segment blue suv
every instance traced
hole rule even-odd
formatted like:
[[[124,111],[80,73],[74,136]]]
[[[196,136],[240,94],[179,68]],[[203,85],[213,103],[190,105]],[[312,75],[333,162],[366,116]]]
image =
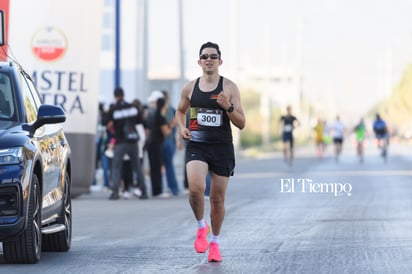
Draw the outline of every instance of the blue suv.
[[[71,186],[71,171],[70,148],[62,128],[62,124],[66,119],[65,113],[61,107],[42,104],[40,96],[29,76],[19,65],[13,62],[0,62],[0,240],[3,245],[3,258],[6,263],[37,263],[40,259],[41,251],[67,251],[71,248],[72,226],[72,208],[70,192]]]

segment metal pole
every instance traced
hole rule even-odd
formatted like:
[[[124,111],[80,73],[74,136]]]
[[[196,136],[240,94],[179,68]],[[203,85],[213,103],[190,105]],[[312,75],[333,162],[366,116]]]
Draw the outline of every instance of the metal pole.
[[[180,84],[181,88],[184,84],[185,80],[185,69],[184,40],[183,21],[183,5],[182,0],[179,0],[178,4],[179,6],[178,18],[179,22],[179,39],[180,59]]]
[[[143,38],[142,40],[143,44],[142,65],[142,88],[141,95],[142,93],[142,98],[147,98],[149,95],[149,90],[148,69],[148,18],[148,2],[147,0],[143,0]]]
[[[115,87],[119,87],[121,82],[120,75],[120,0],[116,0],[115,5],[115,64],[114,79]]]

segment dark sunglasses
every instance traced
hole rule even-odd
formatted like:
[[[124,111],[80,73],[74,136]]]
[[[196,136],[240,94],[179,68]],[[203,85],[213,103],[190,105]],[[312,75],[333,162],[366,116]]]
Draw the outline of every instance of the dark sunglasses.
[[[200,59],[207,60],[210,56],[210,59],[215,60],[219,58],[219,55],[217,54],[209,54],[211,55],[207,54],[202,54],[201,56],[200,54]]]

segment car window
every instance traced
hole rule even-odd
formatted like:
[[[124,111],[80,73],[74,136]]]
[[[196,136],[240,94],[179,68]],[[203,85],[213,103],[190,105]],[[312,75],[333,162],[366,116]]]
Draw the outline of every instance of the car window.
[[[34,86],[27,83],[32,83],[24,77],[23,74],[20,74],[20,80],[22,92],[24,103],[26,114],[26,121],[29,123],[33,122],[37,119],[37,115],[38,107],[39,109],[41,103],[37,91],[34,87]]]
[[[13,118],[15,111],[14,97],[13,96],[11,83],[9,75],[4,73],[0,73],[0,119],[5,120],[10,120]]]
[[[34,101],[36,105],[37,110],[38,109],[42,103],[41,97],[36,88],[35,87],[34,83],[30,80],[30,76],[26,74],[28,78],[24,78],[26,83],[28,87],[31,91],[30,93],[33,98]]]

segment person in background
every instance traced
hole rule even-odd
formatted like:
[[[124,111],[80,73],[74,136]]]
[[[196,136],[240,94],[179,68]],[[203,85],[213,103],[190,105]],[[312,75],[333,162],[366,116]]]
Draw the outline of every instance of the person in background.
[[[294,158],[294,140],[293,131],[300,123],[297,118],[293,115],[292,114],[292,110],[291,106],[287,106],[286,109],[286,115],[281,115],[280,119],[283,124],[282,131],[283,150],[284,158],[285,162],[289,165],[292,166]]]
[[[176,113],[176,117],[179,127],[181,138],[188,140],[186,148],[186,166],[189,188],[189,202],[197,222],[197,231],[194,246],[196,252],[203,253],[209,249],[208,262],[218,262],[222,261],[219,244],[219,238],[225,214],[225,200],[229,177],[234,174],[235,160],[231,123],[240,129],[244,129],[246,120],[242,107],[239,89],[235,83],[219,74],[219,68],[222,63],[220,48],[216,43],[208,42],[200,47],[198,63],[202,70],[202,75],[184,85]],[[204,196],[206,185],[206,177],[210,172],[210,214],[212,230],[212,237],[209,244],[207,237],[210,229],[204,217]],[[187,112],[190,112],[189,129],[186,125]]]
[[[110,189],[111,175],[111,159],[106,155],[106,151],[108,147],[108,144],[109,140],[113,137],[110,131],[107,127],[108,126],[104,126],[102,141],[101,165],[103,173],[104,189],[103,187],[104,191],[106,191]],[[105,106],[104,111],[102,115],[102,121],[105,121],[107,115],[110,108],[109,104],[108,106]]]
[[[323,127],[324,129],[323,134],[324,150],[326,151],[328,144],[329,146],[332,142],[332,138],[330,134],[330,126],[326,120],[324,120],[323,123],[324,124]]]
[[[137,171],[136,184],[134,189],[133,194],[141,199],[147,199],[148,197],[147,190],[144,173],[143,169],[144,163],[144,155],[146,139],[146,134],[144,128],[145,110],[139,99],[135,99],[132,103],[138,110],[138,116],[139,114],[138,122],[136,125],[136,129],[138,133],[139,137],[138,144],[138,157],[140,164]]]
[[[333,142],[335,147],[335,161],[338,162],[341,154],[344,140],[344,135],[345,127],[341,120],[339,115],[337,115],[335,120],[332,124],[330,129],[332,133]]]
[[[123,164],[121,170],[121,192],[120,190],[121,196],[125,199],[129,199],[133,196],[132,193],[132,188],[134,185],[134,172],[133,168],[132,163],[128,154],[125,154],[123,158]],[[111,161],[114,156],[114,147],[115,145],[114,130],[112,126],[107,126],[110,128],[107,132],[108,136],[107,145],[103,158],[104,156],[107,160],[107,166],[104,170],[110,171]],[[145,198],[140,191],[138,197],[142,199],[147,199],[147,195]]]
[[[101,101],[98,106],[98,120],[96,136],[96,153],[95,172],[92,183],[91,190],[95,191],[96,190],[100,190],[101,186],[97,185],[97,177],[96,179],[97,172],[101,166],[103,173],[103,187],[109,187],[109,180],[108,175],[104,168],[106,167],[105,156],[104,154],[106,139],[107,141],[106,128],[102,123],[105,113],[105,102]]]
[[[114,148],[114,156],[112,162],[112,192],[109,199],[114,200],[119,199],[119,190],[122,174],[121,174],[123,163],[123,159],[125,155],[128,155],[132,163],[132,169],[137,176],[140,163],[138,159],[138,151],[137,142],[139,138],[138,132],[136,130],[136,126],[139,122],[138,118],[138,109],[133,105],[125,101],[124,96],[124,90],[120,87],[115,87],[114,94],[115,102],[109,111],[109,113],[105,124],[109,125],[113,128],[115,141]]]
[[[324,132],[325,130],[324,125],[325,125],[324,121],[320,118],[318,118],[317,123],[314,128],[315,134],[315,141],[317,157],[320,159],[323,159],[325,148]]]
[[[389,133],[387,125],[384,119],[383,120],[379,113],[377,113],[375,117],[375,119],[373,123],[373,129],[377,143],[378,147],[382,150],[381,155],[382,157],[386,158],[387,154],[387,147],[389,144]]]
[[[98,188],[96,174],[100,164],[101,152],[101,147],[103,134],[102,129],[102,121],[101,121],[103,109],[104,104],[101,102],[99,102],[98,107],[98,114],[97,129],[95,137],[95,147],[96,145],[95,152],[95,169],[93,179],[91,186],[91,190],[94,190]]]
[[[361,163],[364,161],[364,143],[366,136],[366,127],[363,118],[361,118],[359,122],[355,127],[353,131],[354,131],[355,135],[356,141],[357,154]]]
[[[152,119],[149,134],[147,141],[147,150],[149,159],[150,169],[150,174],[152,189],[152,196],[155,197],[166,198],[170,196],[170,194],[163,191],[162,176],[163,154],[163,144],[165,139],[168,135],[172,133],[172,129],[167,122],[165,116],[166,109],[165,104],[165,100],[162,96],[161,98],[157,99],[156,109]]]
[[[173,195],[177,196],[179,193],[179,189],[178,182],[176,176],[174,164],[174,157],[176,150],[176,148],[181,149],[182,147],[182,142],[181,138],[176,138],[176,132],[177,134],[176,125],[175,114],[176,110],[170,105],[170,99],[169,95],[166,91],[162,91],[165,101],[165,109],[166,107],[165,116],[166,120],[169,126],[172,130],[171,134],[165,137],[163,145],[163,163],[165,170],[167,182],[168,187]]]
[[[146,136],[144,126],[144,122],[145,118],[144,113],[145,113],[145,109],[143,105],[139,99],[134,99],[132,103],[138,110],[142,115],[141,118],[141,123],[136,124],[136,128],[139,134],[138,149],[139,147],[139,158],[141,162],[141,164],[143,167],[144,159],[145,146],[146,140]]]

